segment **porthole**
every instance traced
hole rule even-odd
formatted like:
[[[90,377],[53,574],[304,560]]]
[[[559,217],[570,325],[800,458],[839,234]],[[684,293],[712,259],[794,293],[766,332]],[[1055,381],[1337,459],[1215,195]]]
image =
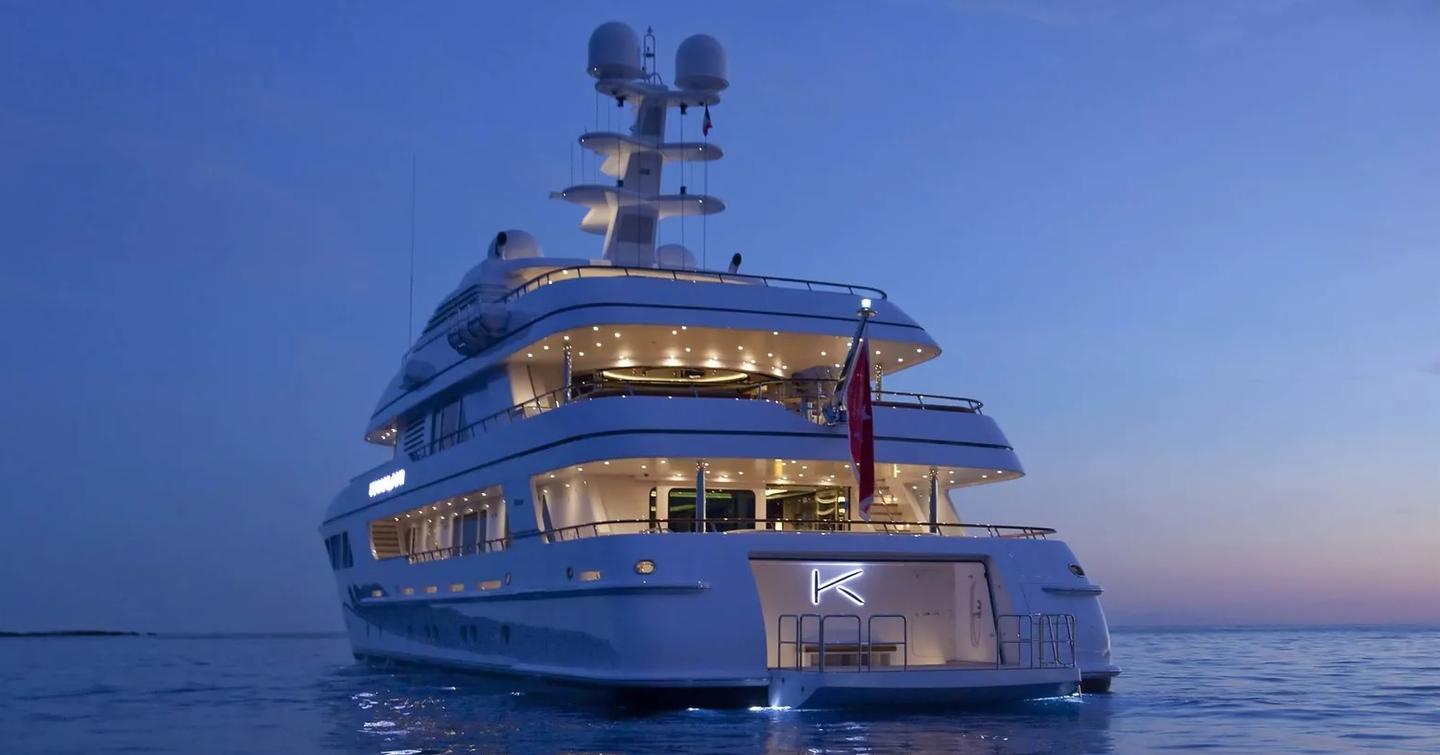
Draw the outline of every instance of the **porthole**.
[[[567,567],[566,571],[566,575],[567,579],[573,579],[574,575],[574,571],[573,567]]]
[[[1073,563],[1069,565],[1069,569],[1074,575],[1082,577],[1085,576],[1085,572],[1079,564]]]
[[[512,576],[511,573],[506,573],[504,577],[504,583],[507,585],[511,584],[512,580]]]
[[[635,572],[640,575],[648,575],[653,573],[655,569],[655,565],[653,561],[648,559],[643,559],[638,561],[637,561],[634,567]]]

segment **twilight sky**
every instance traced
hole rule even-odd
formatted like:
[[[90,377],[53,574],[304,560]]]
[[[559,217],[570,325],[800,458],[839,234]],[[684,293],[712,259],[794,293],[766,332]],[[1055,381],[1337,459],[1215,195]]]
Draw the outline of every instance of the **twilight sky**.
[[[583,68],[588,32],[606,19],[655,26],[666,80],[680,39],[706,31],[728,46],[732,86],[712,115],[726,159],[711,166],[710,187],[731,209],[709,222],[710,261],[744,251],[747,271],[881,286],[934,334],[946,354],[887,383],[894,388],[978,396],[1008,432],[1030,476],[961,496],[966,520],[1057,526],[1101,584],[1112,623],[1440,622],[1440,8],[1420,2],[1001,3],[973,2],[447,4],[0,2],[0,404],[9,431],[0,443],[1,629],[96,627],[191,631],[339,629],[339,610],[317,526],[324,506],[343,483],[385,456],[359,435],[405,344],[411,157],[418,161],[417,322],[506,227],[531,229],[555,256],[599,254],[599,238],[579,233],[577,209],[545,197],[570,182],[573,138],[595,123],[595,95]]]

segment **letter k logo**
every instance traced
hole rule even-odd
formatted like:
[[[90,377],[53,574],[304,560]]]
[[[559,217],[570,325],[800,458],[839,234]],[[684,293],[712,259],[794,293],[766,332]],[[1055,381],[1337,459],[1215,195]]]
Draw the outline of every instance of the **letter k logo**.
[[[820,581],[819,570],[815,568],[812,572],[812,605],[819,605],[821,593],[827,590],[833,589],[853,602],[857,605],[864,605],[864,598],[842,584],[863,574],[863,569],[856,569],[840,576],[829,580],[823,583]]]

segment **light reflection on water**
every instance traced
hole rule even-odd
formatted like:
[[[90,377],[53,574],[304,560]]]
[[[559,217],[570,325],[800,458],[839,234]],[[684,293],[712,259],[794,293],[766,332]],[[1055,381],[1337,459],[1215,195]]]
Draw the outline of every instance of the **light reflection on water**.
[[[418,669],[377,669],[353,662],[343,639],[244,638],[218,639],[131,638],[0,641],[0,688],[8,697],[0,709],[0,751],[339,752],[410,753],[525,751],[875,752],[1040,753],[1130,752],[1195,747],[1257,752],[1283,751],[1342,752],[1383,749],[1440,752],[1440,631],[1436,630],[1222,630],[1117,632],[1116,656],[1126,670],[1111,695],[1058,698],[996,708],[948,712],[813,711],[780,709],[647,711],[616,709],[592,697],[473,675]]]

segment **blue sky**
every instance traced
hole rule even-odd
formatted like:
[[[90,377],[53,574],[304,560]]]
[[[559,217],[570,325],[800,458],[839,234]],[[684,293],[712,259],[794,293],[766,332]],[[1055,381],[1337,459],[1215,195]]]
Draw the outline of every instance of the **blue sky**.
[[[595,96],[582,67],[589,30],[606,19],[656,27],[664,74],[681,38],[706,31],[728,46],[732,81],[711,136],[727,150],[708,180],[730,209],[708,223],[709,259],[744,251],[747,271],[879,285],[936,335],[944,358],[892,378],[890,386],[980,397],[1006,429],[1030,472],[1022,481],[962,494],[966,519],[1058,526],[1102,584],[1113,623],[1440,622],[1440,50],[1440,9],[1423,3],[912,3],[536,4],[249,4],[0,2],[0,347],[0,404],[10,428],[0,459],[7,538],[0,560],[6,627],[108,626],[163,630],[331,629],[339,626],[331,577],[315,527],[325,503],[348,478],[384,456],[359,440],[364,420],[404,348],[411,156],[418,163],[417,321],[455,284],[499,228],[531,229],[553,255],[597,254],[598,239],[578,232],[576,209],[545,197],[570,181],[573,139],[595,123]]]

